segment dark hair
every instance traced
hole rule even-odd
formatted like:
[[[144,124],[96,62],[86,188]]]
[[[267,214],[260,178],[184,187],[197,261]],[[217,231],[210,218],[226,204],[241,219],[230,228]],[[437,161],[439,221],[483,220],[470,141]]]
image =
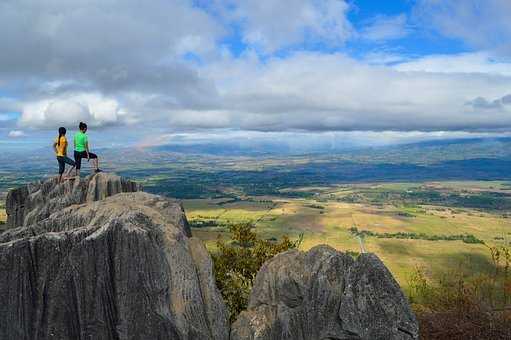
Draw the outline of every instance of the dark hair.
[[[80,122],[79,124],[79,128],[80,130],[84,130],[87,129],[87,125],[86,123]]]
[[[57,145],[61,146],[60,145],[60,141],[61,137],[65,135],[66,133],[66,129],[64,127],[60,127],[58,130],[59,133]]]

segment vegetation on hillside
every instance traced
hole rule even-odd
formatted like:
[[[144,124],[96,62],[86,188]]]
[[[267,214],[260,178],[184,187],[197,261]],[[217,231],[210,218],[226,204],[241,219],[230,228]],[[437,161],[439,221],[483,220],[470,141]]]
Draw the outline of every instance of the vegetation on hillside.
[[[482,272],[475,275],[465,270],[473,265],[469,263],[460,263],[459,268],[446,268],[443,273],[430,276],[425,268],[417,267],[410,276],[408,284],[408,295],[420,323],[422,338],[442,340],[496,338],[511,338],[511,273],[511,248],[504,246],[487,246],[492,263],[487,272]],[[213,252],[214,267],[217,284],[229,309],[231,323],[247,306],[249,297],[255,277],[264,262],[281,252],[298,247],[302,239],[295,242],[284,236],[279,243],[259,238],[251,223],[230,226],[231,239],[227,241],[222,239],[217,240],[217,251]]]
[[[409,298],[420,322],[421,337],[425,339],[441,340],[470,339],[511,339],[511,248],[503,246],[488,247],[492,260],[492,267],[489,272],[468,276],[463,268],[472,265],[468,263],[461,263],[459,268],[449,270],[435,278],[429,278],[424,269],[417,267],[410,277],[409,286]]]

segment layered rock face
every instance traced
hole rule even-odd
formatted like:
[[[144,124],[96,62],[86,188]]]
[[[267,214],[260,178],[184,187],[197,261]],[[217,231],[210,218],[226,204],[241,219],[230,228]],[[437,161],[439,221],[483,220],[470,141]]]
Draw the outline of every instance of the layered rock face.
[[[354,260],[349,256],[326,246],[318,246],[305,253],[294,250],[278,255],[263,265],[256,278],[250,298],[248,310],[242,313],[232,327],[231,340],[278,340],[282,339],[297,340],[342,340],[346,339],[361,340],[418,339],[418,325],[406,299],[390,273],[380,260],[373,254],[363,254]]]
[[[210,257],[200,240],[189,237],[189,230],[182,207],[178,202],[142,192],[114,193],[136,189],[135,184],[111,175],[100,174],[75,183],[57,184],[51,181],[29,186],[10,193],[9,222],[20,226],[0,233],[0,339],[229,339],[229,329],[226,308],[215,285]]]

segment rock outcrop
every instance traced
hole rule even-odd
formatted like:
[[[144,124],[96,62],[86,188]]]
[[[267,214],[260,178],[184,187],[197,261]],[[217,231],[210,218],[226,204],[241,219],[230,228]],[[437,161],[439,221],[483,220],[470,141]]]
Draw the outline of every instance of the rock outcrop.
[[[101,173],[83,178],[78,178],[74,180],[66,181],[58,185],[57,179],[55,178],[30,184],[10,191],[7,196],[6,203],[7,223],[7,228],[12,228],[22,226],[27,226],[42,220],[48,217],[54,212],[74,204],[78,204],[95,201],[123,192],[134,192],[139,191],[140,187],[137,183],[123,178],[114,174],[104,173]]]
[[[256,278],[250,298],[248,310],[242,313],[232,327],[231,340],[312,340],[342,340],[347,339],[362,340],[418,339],[418,325],[406,299],[390,273],[380,260],[373,254],[362,254],[355,260],[348,255],[337,251],[327,246],[318,246],[305,253],[294,250],[278,255],[263,265]]]
[[[196,339],[227,340],[229,336],[227,311],[214,282],[211,259],[201,241],[190,237],[184,212],[179,202],[142,192],[120,193],[116,192],[136,190],[135,184],[115,176],[100,174],[75,183],[56,184],[52,180],[10,192],[9,222],[20,227],[10,229],[0,235],[0,339]]]
[[[267,340],[418,339],[418,325],[398,285],[381,261],[375,255],[363,254],[356,259],[326,246],[318,246],[305,253],[294,250],[279,255],[265,263],[258,274],[252,291],[248,310],[241,314],[230,330],[227,310],[215,283],[211,258],[201,241],[192,237],[182,206],[174,200],[142,192],[137,184],[115,175],[101,173],[79,180],[59,184],[53,179],[10,191],[7,201],[7,210],[10,229],[0,234],[0,339],[40,340],[53,339],[100,339],[123,340],[134,339],[219,340]]]

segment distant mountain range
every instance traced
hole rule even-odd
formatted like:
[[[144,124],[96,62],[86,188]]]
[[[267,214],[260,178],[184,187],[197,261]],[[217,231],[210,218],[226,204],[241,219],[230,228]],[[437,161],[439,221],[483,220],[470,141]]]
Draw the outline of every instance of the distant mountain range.
[[[352,145],[343,147],[330,147],[316,145],[310,149],[296,148],[284,143],[266,141],[249,143],[245,141],[237,143],[211,142],[188,144],[172,144],[146,148],[95,149],[102,159],[114,167],[122,164],[124,168],[136,163],[152,164],[178,160],[186,162],[192,159],[196,161],[205,161],[211,156],[217,160],[232,158],[234,162],[238,157],[259,158],[270,158],[285,164],[291,159],[309,159],[313,161],[347,161],[356,163],[429,165],[447,161],[456,161],[489,159],[511,161],[511,138],[472,138],[470,139],[451,139],[419,142],[415,143],[373,147],[356,147]],[[51,147],[37,149],[29,153],[12,154],[8,153],[0,153],[0,171],[7,171],[33,169],[42,169],[52,167],[55,160]]]
[[[479,158],[511,158],[511,138],[471,138],[469,139],[451,139],[428,141],[406,144],[398,144],[389,146],[369,147],[358,147],[351,145],[340,147],[335,147],[318,144],[314,145],[309,148],[301,147],[291,147],[288,143],[270,142],[256,142],[250,143],[242,142],[238,143],[232,142],[181,144],[171,144],[148,148],[152,152],[166,152],[226,156],[250,156],[281,155],[285,156],[313,154],[318,155],[329,155],[344,156],[351,159],[361,159],[377,161],[400,161],[408,163],[432,163],[445,160],[457,160]]]
[[[272,194],[276,188],[281,188],[340,183],[386,181],[476,180],[511,180],[511,138],[485,139],[486,138],[469,139],[441,140],[391,146],[340,150],[327,150],[298,154],[291,153],[285,146],[273,148],[271,144],[258,145],[251,148],[245,145],[205,143],[183,146],[169,145],[143,149],[137,148],[95,149],[100,156],[102,169],[112,171],[137,179],[149,179],[154,192],[167,194],[173,197],[184,191],[190,197],[215,194],[207,190],[217,190],[218,185],[233,187],[242,187],[248,192],[255,194]],[[54,176],[57,169],[55,157],[51,149],[34,150],[31,154],[8,155],[0,153],[0,190],[42,178]],[[85,172],[90,171],[90,166],[85,162]],[[189,187],[182,188],[184,179]]]

